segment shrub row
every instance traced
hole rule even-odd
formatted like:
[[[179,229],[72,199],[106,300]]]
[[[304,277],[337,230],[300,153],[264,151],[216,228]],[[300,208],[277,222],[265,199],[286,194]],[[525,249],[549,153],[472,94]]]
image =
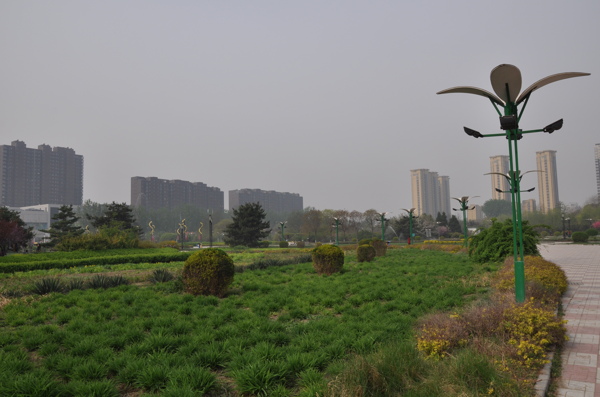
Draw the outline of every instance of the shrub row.
[[[33,294],[43,295],[55,292],[67,292],[78,289],[84,289],[88,288],[93,289],[103,289],[112,288],[121,285],[126,285],[130,282],[121,275],[110,276],[102,274],[99,274],[94,276],[85,282],[81,279],[75,279],[71,280],[67,283],[63,283],[59,278],[44,278],[35,282],[32,288]]]
[[[58,269],[64,269],[74,267],[80,267],[97,265],[101,266],[108,265],[114,265],[128,263],[148,263],[169,262],[184,261],[192,254],[189,252],[174,252],[174,253],[123,255],[118,255],[77,259],[56,260],[0,264],[0,273],[11,273],[23,271]]]

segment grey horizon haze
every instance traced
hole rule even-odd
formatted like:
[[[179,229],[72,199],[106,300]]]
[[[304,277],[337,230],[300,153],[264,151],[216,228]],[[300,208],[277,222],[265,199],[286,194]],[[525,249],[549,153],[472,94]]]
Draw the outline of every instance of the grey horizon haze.
[[[42,144],[69,147],[84,156],[84,198],[99,202],[130,202],[130,178],[137,176],[200,182],[223,189],[227,201],[228,190],[252,188],[301,194],[305,206],[363,211],[369,208],[399,214],[411,205],[410,169],[425,168],[450,177],[451,196],[481,196],[470,204],[482,204],[491,197],[489,156],[509,154],[505,138],[474,139],[463,132],[463,125],[483,133],[500,133],[498,116],[487,98],[463,94],[435,95],[441,90],[456,86],[475,86],[493,92],[489,78],[491,70],[499,64],[513,64],[521,70],[524,88],[547,75],[564,72],[586,72],[592,75],[560,81],[533,92],[519,127],[537,130],[563,117],[562,131],[526,135],[519,143],[520,168],[524,171],[536,169],[535,152],[556,149],[560,201],[582,205],[596,194],[594,144],[600,143],[596,105],[599,92],[600,54],[598,50],[600,1],[434,1],[430,2],[380,1],[155,1],[78,1],[74,0],[40,1],[4,0],[0,3],[0,145],[19,139],[32,148]],[[533,172],[522,179],[522,188],[537,187],[533,193],[522,193],[522,199],[538,199],[537,180]]]

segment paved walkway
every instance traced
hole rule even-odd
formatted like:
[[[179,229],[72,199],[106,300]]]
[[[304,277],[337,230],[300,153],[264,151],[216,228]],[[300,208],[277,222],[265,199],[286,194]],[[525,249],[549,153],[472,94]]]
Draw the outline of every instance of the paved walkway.
[[[562,303],[565,314],[564,319],[568,321],[566,325],[569,339],[566,343],[562,358],[563,362],[559,388],[557,393],[557,397],[600,397],[600,295],[600,245],[591,246],[567,244],[545,244],[540,246],[540,253],[546,259],[559,265],[566,273],[569,283],[568,289],[563,298]]]

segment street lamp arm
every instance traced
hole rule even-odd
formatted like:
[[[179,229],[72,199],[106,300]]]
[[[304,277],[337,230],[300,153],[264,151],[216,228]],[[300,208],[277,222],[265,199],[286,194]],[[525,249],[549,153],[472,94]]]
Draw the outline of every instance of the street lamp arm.
[[[560,73],[548,76],[541,79],[537,81],[530,86],[519,95],[515,102],[516,105],[518,105],[530,95],[534,91],[542,87],[551,83],[570,78],[586,76],[590,75],[590,73],[574,72],[567,72],[565,73]]]
[[[510,181],[510,177],[509,175],[497,172],[489,172],[491,173],[486,173],[483,175],[499,175],[504,177],[509,181]]]
[[[499,97],[492,93],[483,89],[475,87],[467,86],[458,86],[460,87],[455,87],[440,91],[435,94],[439,94],[438,95],[442,94],[453,93],[463,93],[472,94],[476,95],[483,96],[489,99],[494,103],[504,107],[505,103]]]

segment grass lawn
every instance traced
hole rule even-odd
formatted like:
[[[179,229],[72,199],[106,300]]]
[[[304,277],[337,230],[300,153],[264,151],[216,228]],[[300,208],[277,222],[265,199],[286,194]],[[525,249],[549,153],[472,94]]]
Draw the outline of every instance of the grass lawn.
[[[358,263],[353,253],[347,255],[344,270],[331,276],[317,276],[310,262],[238,273],[226,298],[194,296],[181,292],[178,281],[156,284],[130,285],[107,289],[74,290],[66,294],[56,293],[44,296],[28,295],[17,298],[0,298],[0,395],[79,396],[203,395],[216,396],[258,395],[271,396],[312,396],[325,394],[329,380],[340,374],[353,356],[373,354],[385,346],[411,341],[415,320],[430,312],[452,310],[486,293],[489,278],[497,267],[472,264],[466,255],[414,250],[390,250],[387,255],[369,263]],[[0,283],[12,283],[14,288],[28,284],[27,272],[1,278]],[[74,277],[82,273],[68,273],[66,269],[58,273],[49,269],[46,274]],[[118,268],[103,268],[99,270],[127,274],[126,264]],[[168,265],[175,274],[181,269],[181,261]],[[42,270],[33,272],[29,277],[42,277]],[[232,255],[237,264],[245,258]]]

